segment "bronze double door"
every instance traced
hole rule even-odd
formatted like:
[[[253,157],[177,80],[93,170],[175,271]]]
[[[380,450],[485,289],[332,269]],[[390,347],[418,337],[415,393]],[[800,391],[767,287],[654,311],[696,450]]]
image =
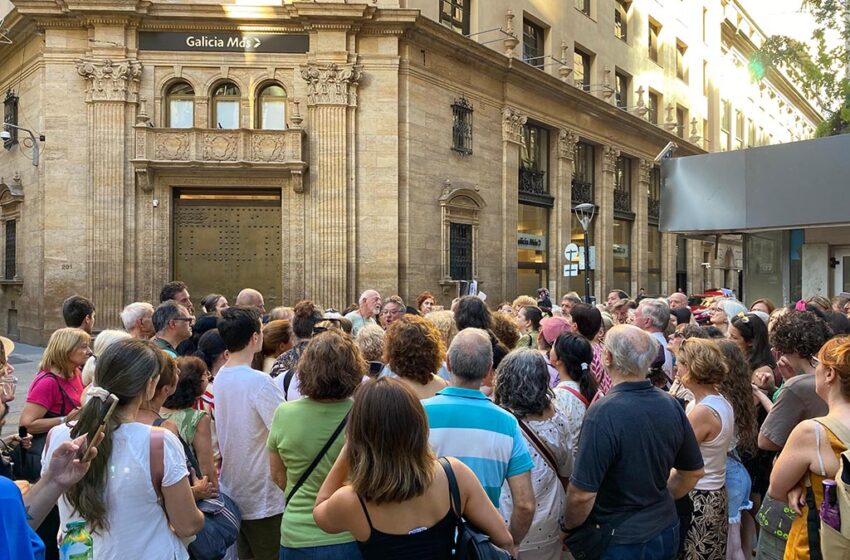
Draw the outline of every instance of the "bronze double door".
[[[196,307],[195,314],[201,315],[200,302],[205,295],[212,293],[223,294],[232,306],[241,288],[255,288],[263,294],[267,311],[281,304],[282,282],[282,259],[281,245],[282,225],[281,196],[279,190],[208,190],[187,189],[175,191],[173,219],[174,260],[173,264],[174,278],[186,282]]]

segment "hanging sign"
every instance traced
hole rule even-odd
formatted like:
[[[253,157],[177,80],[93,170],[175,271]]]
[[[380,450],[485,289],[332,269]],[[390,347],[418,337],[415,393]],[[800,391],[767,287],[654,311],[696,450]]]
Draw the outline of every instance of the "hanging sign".
[[[307,53],[309,49],[309,36],[305,34],[281,34],[238,32],[151,32],[143,31],[139,34],[139,50],[150,51],[228,52],[279,53]]]

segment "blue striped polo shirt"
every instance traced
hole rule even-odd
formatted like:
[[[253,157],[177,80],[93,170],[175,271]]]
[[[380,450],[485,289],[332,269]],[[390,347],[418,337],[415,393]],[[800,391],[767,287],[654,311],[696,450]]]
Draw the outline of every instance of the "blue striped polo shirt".
[[[430,434],[429,443],[438,456],[452,456],[466,464],[476,475],[493,504],[498,508],[502,485],[506,479],[531,470],[534,465],[517,421],[513,415],[494,404],[482,393],[477,390],[454,387],[447,387],[431,398],[422,401],[429,420]]]

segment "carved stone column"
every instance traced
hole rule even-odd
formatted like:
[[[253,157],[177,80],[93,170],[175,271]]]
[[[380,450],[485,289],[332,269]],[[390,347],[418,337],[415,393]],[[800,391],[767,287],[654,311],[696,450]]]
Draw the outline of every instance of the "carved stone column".
[[[636,294],[637,290],[642,287],[647,289],[647,293],[651,293],[648,287],[648,198],[650,175],[654,163],[647,160],[639,160],[636,188],[632,192],[633,198],[636,202],[635,207],[635,224],[633,234],[632,271],[633,282],[638,288],[632,287],[632,294]]]
[[[662,233],[662,259],[661,284],[662,294],[667,295],[676,290],[676,234],[670,233]]]
[[[550,267],[553,271],[554,287],[556,293],[551,294],[553,302],[567,291],[567,280],[563,275],[563,265],[568,264],[564,256],[564,249],[571,240],[572,214],[571,186],[574,169],[575,146],[579,140],[579,135],[569,129],[560,129],[558,136],[555,184],[549,186],[555,199],[550,228],[552,238],[554,242],[550,244],[550,261],[554,265]]]
[[[502,172],[502,210],[503,238],[502,271],[502,299],[512,300],[516,296],[518,263],[517,246],[518,200],[520,155],[520,148],[522,128],[528,118],[509,106],[502,110],[503,149]]]
[[[136,103],[142,65],[135,59],[114,60],[90,58],[76,61],[78,74],[86,81],[86,99],[88,106],[88,139],[89,171],[88,200],[89,204],[88,223],[89,268],[88,273],[89,293],[98,310],[98,323],[100,327],[114,328],[119,326],[119,314],[125,304],[125,284],[131,259],[125,257],[126,206],[129,201],[125,200],[127,133],[125,129],[129,105]]]
[[[598,302],[605,298],[608,290],[615,288],[623,288],[613,286],[613,245],[614,211],[613,206],[616,162],[621,152],[612,146],[606,145],[602,147],[601,172],[601,179],[596,186],[597,190],[595,197],[598,208],[598,216],[595,220],[596,224],[594,244],[596,248],[596,268],[594,292]]]
[[[341,309],[355,296],[349,292],[349,278],[354,275],[350,268],[355,255],[350,255],[351,217],[353,198],[349,196],[349,190],[354,188],[351,179],[350,142],[353,131],[353,119],[348,118],[357,107],[357,89],[362,71],[361,66],[352,64],[339,65],[311,63],[302,67],[301,75],[307,84],[307,100],[310,128],[310,186],[305,206],[305,243],[304,274],[306,295],[324,307],[334,306]]]

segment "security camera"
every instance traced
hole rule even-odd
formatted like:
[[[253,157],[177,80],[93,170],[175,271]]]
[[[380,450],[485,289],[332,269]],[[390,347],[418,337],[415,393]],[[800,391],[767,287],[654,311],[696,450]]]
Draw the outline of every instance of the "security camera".
[[[659,154],[655,158],[655,163],[660,163],[664,159],[668,159],[672,157],[673,153],[677,150],[679,146],[674,142],[669,142]]]
[[[2,130],[4,131],[0,131],[0,140],[10,140],[11,138],[11,133],[6,130]]]

